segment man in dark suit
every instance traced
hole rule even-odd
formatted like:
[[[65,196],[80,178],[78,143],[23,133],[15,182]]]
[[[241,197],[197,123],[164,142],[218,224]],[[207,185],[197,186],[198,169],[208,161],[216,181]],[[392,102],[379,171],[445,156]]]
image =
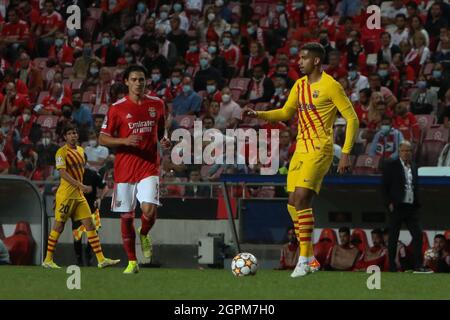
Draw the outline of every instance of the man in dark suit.
[[[392,59],[396,53],[401,53],[401,49],[396,45],[392,44],[391,40],[391,36],[389,32],[384,32],[380,35],[381,41],[381,47],[378,52],[377,55],[377,62],[384,61],[388,62],[390,64],[392,63]]]
[[[418,209],[420,207],[418,193],[418,179],[417,168],[412,161],[412,145],[405,140],[400,143],[400,154],[399,159],[386,163],[383,167],[382,184],[382,188],[385,204],[388,208],[389,214],[389,239],[388,243],[389,259],[389,267],[391,272],[397,271],[395,262],[396,252],[396,248],[402,223],[404,221],[413,238],[414,264],[416,271],[422,271],[422,230],[419,222]]]

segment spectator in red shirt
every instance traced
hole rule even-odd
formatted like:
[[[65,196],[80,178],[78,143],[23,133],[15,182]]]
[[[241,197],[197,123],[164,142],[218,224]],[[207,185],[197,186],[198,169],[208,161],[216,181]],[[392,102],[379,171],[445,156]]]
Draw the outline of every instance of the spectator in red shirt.
[[[34,8],[30,3],[30,1],[20,1],[20,4],[18,5],[19,13],[21,19],[27,22],[30,28],[30,34],[35,34],[38,25],[40,21],[40,18],[39,5],[38,8]]]
[[[416,78],[414,69],[409,65],[405,65],[402,53],[398,53],[393,56],[393,64],[397,70],[399,77],[399,85],[398,83],[399,89],[398,96],[400,97],[405,96],[409,87],[415,83]]]
[[[336,79],[342,77],[346,77],[347,75],[347,70],[340,66],[340,55],[339,51],[335,50],[330,52],[328,57],[329,59],[328,68],[327,66],[326,72]]]
[[[277,75],[274,80],[274,86],[275,90],[271,100],[270,101],[271,104],[275,109],[282,108],[287,100],[289,94],[289,90],[286,85],[286,79],[282,77]]]
[[[408,111],[408,107],[405,103],[401,102],[396,105],[394,110],[393,127],[399,130],[403,135],[405,139],[414,143],[419,143],[420,139],[420,128],[417,122],[417,120],[414,114]]]
[[[244,75],[247,77],[251,77],[251,75],[253,68],[257,65],[258,65],[262,66],[263,70],[263,72],[267,74],[269,70],[269,63],[264,50],[263,46],[258,42],[252,42],[250,45],[250,54],[245,63],[244,68]]]
[[[242,59],[243,59],[241,51],[239,47],[233,43],[232,35],[229,31],[223,32],[222,41],[223,46],[221,50],[221,54],[225,59],[228,65],[228,76],[232,77],[236,76],[242,65]]]
[[[30,56],[27,53],[23,52],[20,55],[18,62],[17,74],[17,78],[24,82],[28,88],[29,97],[31,101],[35,101],[40,92],[43,90],[44,85],[42,76],[42,72],[32,64],[30,60]]]
[[[7,45],[8,54],[12,61],[13,61],[17,58],[19,46],[24,47],[27,43],[29,39],[29,28],[26,22],[22,20],[19,20],[18,11],[14,8],[9,10],[8,15],[8,22],[3,26],[0,39],[0,42]]]
[[[71,106],[72,102],[71,99],[65,95],[63,85],[60,83],[55,83],[51,89],[49,95],[43,99],[42,103],[43,107],[39,110],[39,114],[44,114],[61,115],[62,111],[62,106],[67,104]]]
[[[74,62],[73,54],[74,50],[71,46],[67,44],[63,32],[57,31],[55,34],[55,39],[54,44],[50,46],[49,50],[48,57],[56,60],[62,68],[63,67],[72,66]]]
[[[8,82],[5,89],[6,94],[0,106],[0,116],[4,114],[4,113],[8,115],[15,116],[22,113],[23,109],[30,107],[30,103],[27,96],[19,93],[17,93],[15,84],[12,82]]]
[[[359,99],[354,108],[355,108],[355,112],[357,113],[360,125],[360,128],[364,128],[368,126],[369,122],[368,118],[369,110],[369,103],[372,92],[369,88],[365,88],[359,91]]]
[[[15,71],[11,68],[7,68],[4,72],[4,74],[0,73],[0,92],[4,90],[7,84],[10,82],[14,83],[15,87],[17,93],[22,94],[28,97],[28,88],[26,84],[20,79],[17,78],[16,75]]]
[[[185,55],[185,60],[188,65],[193,67],[195,68],[199,66],[199,56],[198,43],[197,39],[193,38],[195,39],[190,39],[189,43],[189,47]]]
[[[29,138],[30,133],[34,123],[36,122],[37,118],[36,116],[32,114],[32,112],[30,108],[26,108],[21,115],[17,117],[15,125],[15,129],[19,132],[21,139],[28,138]]]
[[[48,54],[48,50],[50,46],[54,43],[54,39],[56,31],[62,29],[64,22],[62,16],[55,9],[55,4],[53,0],[45,0],[44,5],[44,12],[42,13],[40,21],[36,31],[36,36],[39,37],[38,44],[38,53],[40,57],[46,57]]]

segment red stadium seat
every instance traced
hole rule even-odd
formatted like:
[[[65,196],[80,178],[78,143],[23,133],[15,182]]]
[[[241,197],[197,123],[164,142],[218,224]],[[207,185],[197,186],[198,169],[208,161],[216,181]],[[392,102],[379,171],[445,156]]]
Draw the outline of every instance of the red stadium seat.
[[[330,250],[334,245],[329,239],[326,238],[321,241],[320,241],[313,245],[314,257],[318,260],[321,265],[325,264],[328,253]]]
[[[239,89],[242,91],[240,92],[246,93],[248,89],[248,86],[251,80],[250,78],[232,78],[229,85],[230,89]]]
[[[80,91],[82,83],[83,83],[83,80],[79,79],[73,79],[75,80],[71,80],[71,87],[74,92],[76,92]]]
[[[57,125],[58,119],[60,117],[53,115],[41,115],[37,118],[37,122],[42,128],[55,129]]]
[[[319,239],[319,241],[327,239],[330,240],[333,245],[338,243],[337,238],[336,231],[330,228],[324,228],[321,233]]]
[[[192,115],[179,115],[175,117],[175,121],[177,122],[179,126],[184,128],[189,129],[194,127],[194,121],[196,120],[196,116]]]
[[[448,129],[442,126],[435,126],[428,129],[423,140],[419,160],[419,164],[423,166],[436,166],[440,154],[443,148],[448,141],[449,137]]]
[[[448,240],[450,240],[450,229],[448,230],[446,230],[444,234],[445,238]]]
[[[366,232],[362,229],[354,229],[351,235],[351,242],[356,246],[357,246],[360,251],[363,252],[369,247]]]
[[[35,241],[34,241],[29,223],[25,221],[19,221],[16,225],[13,235],[2,240],[9,252],[11,263],[14,265],[31,265],[33,261],[34,252],[35,248]]]
[[[430,247],[430,245],[428,237],[426,232],[424,230],[422,233],[422,256],[425,252],[425,251],[429,249]],[[406,248],[407,253],[409,256],[413,256],[413,245],[412,240]]]
[[[378,156],[373,156],[373,157],[366,155],[361,155],[357,158],[356,162],[354,170],[353,170],[355,174],[363,175],[366,174],[377,174],[380,172],[379,167],[380,161],[380,157]]]

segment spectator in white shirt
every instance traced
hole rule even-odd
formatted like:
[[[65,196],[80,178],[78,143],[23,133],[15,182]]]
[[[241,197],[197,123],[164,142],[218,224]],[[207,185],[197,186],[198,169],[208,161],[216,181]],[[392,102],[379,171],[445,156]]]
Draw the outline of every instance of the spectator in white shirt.
[[[234,128],[238,123],[241,117],[242,111],[240,105],[235,102],[232,98],[230,89],[227,87],[222,88],[222,102],[220,106],[219,116],[221,116],[225,119],[227,123],[226,128]]]
[[[90,166],[98,170],[100,168],[104,165],[106,160],[109,155],[109,151],[107,147],[99,145],[98,141],[98,137],[94,130],[89,133],[88,145],[85,149],[85,153],[87,157],[87,161]]]
[[[397,14],[395,21],[396,29],[391,33],[392,39],[392,44],[398,46],[399,46],[401,41],[406,40],[408,40],[409,32],[408,28],[406,26],[406,16],[403,14]]]

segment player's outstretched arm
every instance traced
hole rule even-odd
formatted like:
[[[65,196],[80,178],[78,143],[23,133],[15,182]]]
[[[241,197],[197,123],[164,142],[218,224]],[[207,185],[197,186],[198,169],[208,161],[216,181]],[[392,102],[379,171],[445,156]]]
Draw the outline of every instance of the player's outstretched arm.
[[[112,148],[122,146],[129,146],[138,147],[142,138],[141,136],[135,135],[131,135],[125,138],[123,138],[113,137],[103,133],[100,133],[99,138],[99,143],[104,146]]]

